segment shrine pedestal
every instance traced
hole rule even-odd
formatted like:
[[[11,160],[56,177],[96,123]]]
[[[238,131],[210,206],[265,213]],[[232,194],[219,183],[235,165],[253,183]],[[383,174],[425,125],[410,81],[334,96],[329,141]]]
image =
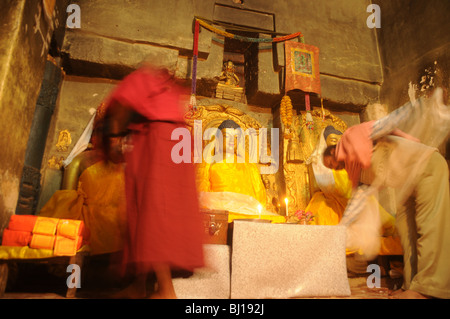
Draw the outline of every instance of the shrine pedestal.
[[[343,296],[350,296],[351,293],[347,275],[345,246],[346,240],[346,229],[342,226],[320,226],[289,224],[271,224],[234,220],[231,286],[231,299],[279,298],[308,297]]]
[[[177,297],[180,299],[230,299],[230,246],[226,245],[209,244],[204,246],[204,252],[205,266],[195,270],[193,276],[186,278],[177,278],[173,279],[173,283]]]

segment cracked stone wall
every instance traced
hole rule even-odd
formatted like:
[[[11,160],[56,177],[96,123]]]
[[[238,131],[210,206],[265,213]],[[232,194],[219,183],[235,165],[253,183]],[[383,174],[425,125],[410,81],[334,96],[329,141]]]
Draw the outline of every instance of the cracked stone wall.
[[[437,0],[423,1],[415,0],[411,1],[407,0],[392,1],[386,0],[379,0],[382,14],[382,25],[378,31],[379,45],[384,70],[383,75],[384,79],[381,91],[381,102],[387,105],[390,110],[397,108],[408,101],[408,82],[417,85],[417,96],[423,96],[431,87],[442,86],[447,90],[445,97],[449,98],[450,60],[450,21],[447,16],[450,11],[450,2],[446,0]]]
[[[79,4],[82,14],[82,24],[80,29],[71,30],[67,33],[63,50],[66,72],[82,75],[120,79],[146,59],[176,71],[178,77],[190,79],[192,75],[193,17],[225,22],[246,27],[285,34],[303,32],[306,43],[320,47],[320,64],[323,98],[331,102],[361,109],[370,102],[378,100],[382,73],[375,32],[366,26],[368,0],[331,1],[288,1],[248,0],[242,5],[235,4],[230,0],[206,1],[193,0],[179,1],[128,1],[122,0],[104,1],[80,0],[72,2]],[[249,101],[272,108],[281,95],[280,81],[283,77],[281,71],[284,64],[284,46],[282,42],[272,46],[268,44],[259,46],[257,89]],[[223,37],[201,27],[199,47],[198,79],[207,81],[220,74],[223,60]]]
[[[19,0],[1,0],[0,5],[0,19],[1,23],[0,36],[0,122],[4,128],[0,134],[0,148],[2,152],[0,159],[0,234],[7,225],[10,215],[14,215],[19,195],[19,187],[23,169],[28,140],[33,119],[34,112],[42,81],[47,55],[56,21],[51,13],[47,15],[41,1]],[[54,12],[58,9],[56,5]]]

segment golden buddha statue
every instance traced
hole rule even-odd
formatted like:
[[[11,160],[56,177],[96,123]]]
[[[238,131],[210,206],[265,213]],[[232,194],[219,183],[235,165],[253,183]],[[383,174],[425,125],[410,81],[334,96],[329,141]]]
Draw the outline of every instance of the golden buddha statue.
[[[229,212],[229,222],[235,219],[267,219],[278,222],[284,222],[284,217],[271,212],[266,209],[266,204],[267,200],[265,187],[257,164],[248,162],[246,153],[244,143],[238,143],[236,131],[240,129],[239,125],[235,122],[231,120],[226,120],[221,123],[218,129],[222,134],[223,140],[219,148],[219,153],[223,155],[223,160],[216,162],[203,164],[197,171],[197,186],[200,193],[200,205],[204,208],[221,210],[225,210]],[[260,215],[258,208],[262,211]],[[220,139],[216,134],[216,139]]]
[[[241,102],[243,101],[244,93],[244,89],[241,87],[239,87],[240,79],[235,73],[235,64],[231,61],[227,61],[224,65],[223,71],[218,78],[219,82],[216,89],[216,97]]]
[[[219,78],[220,83],[224,84],[225,85],[233,86],[237,87],[239,85],[240,81],[239,77],[235,74],[235,66],[233,62],[229,61],[225,63],[224,68]]]
[[[310,183],[314,189],[318,190],[313,195],[305,211],[311,211],[315,216],[313,224],[318,225],[337,225],[342,217],[344,211],[352,191],[352,185],[345,170],[332,170],[324,166],[322,159],[323,152],[328,145],[336,145],[343,133],[339,131],[332,126],[328,126],[321,132],[318,144],[315,150],[307,161],[307,164],[310,164]]]

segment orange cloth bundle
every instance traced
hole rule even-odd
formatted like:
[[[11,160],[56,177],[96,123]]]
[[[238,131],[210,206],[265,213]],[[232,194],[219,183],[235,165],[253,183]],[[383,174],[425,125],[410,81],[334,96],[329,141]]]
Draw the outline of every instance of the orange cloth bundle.
[[[83,237],[78,235],[75,239],[71,239],[66,237],[60,236],[56,236],[56,238],[54,250],[54,255],[59,256],[72,256],[76,254],[77,252],[81,247],[83,243]]]
[[[31,243],[32,234],[31,232],[23,231],[18,231],[7,229],[5,229],[3,233],[2,244],[2,246],[11,246],[16,247],[27,246]]]
[[[62,219],[58,221],[57,229],[57,233],[56,231],[57,236],[60,236],[65,237],[71,239],[77,239],[77,237],[81,236],[85,237],[85,234],[86,230],[84,224],[84,222],[80,220],[74,220]]]
[[[33,234],[31,239],[30,248],[37,249],[46,249],[53,250],[55,242],[56,236],[37,234]]]
[[[37,217],[35,225],[33,231],[32,229],[33,234],[47,235],[54,236],[56,233],[57,226],[59,221],[60,220],[55,218],[41,217]]]
[[[33,215],[12,215],[9,222],[8,227],[9,230],[18,231],[28,232],[32,232],[35,226],[36,221],[38,217]]]
[[[84,222],[80,220],[62,219],[53,218],[30,215],[12,215],[8,227],[4,230],[2,242],[2,246],[19,247],[24,247],[28,246],[33,249],[52,250],[55,256],[74,256],[85,242],[84,239],[89,237],[89,231],[85,226]]]

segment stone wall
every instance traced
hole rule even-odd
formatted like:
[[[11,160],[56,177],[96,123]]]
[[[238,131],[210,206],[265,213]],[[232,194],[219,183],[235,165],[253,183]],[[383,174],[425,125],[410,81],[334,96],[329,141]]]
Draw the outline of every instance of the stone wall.
[[[447,16],[450,11],[450,2],[446,0],[432,0],[428,1],[412,0],[401,0],[397,1],[379,0],[381,10],[382,24],[378,31],[379,45],[384,70],[383,75],[384,79],[381,91],[381,102],[387,105],[391,111],[409,101],[408,92],[408,86],[410,82],[418,86],[417,97],[429,92],[428,86],[432,77],[433,79],[431,87],[441,86],[447,89],[447,98],[449,97],[450,61],[450,21]]]
[[[193,21],[194,16],[260,30],[262,34],[255,32],[256,36],[271,36],[263,32],[277,32],[283,34],[303,32],[306,43],[320,47],[320,63],[323,98],[351,110],[360,110],[367,104],[378,100],[382,74],[375,31],[366,26],[368,1],[353,0],[349,1],[290,1],[246,0],[242,6],[228,0],[208,1],[195,0],[185,1],[133,1],[118,0],[106,1],[81,0],[72,2],[79,4],[82,12],[82,27],[67,32],[63,52],[66,72],[82,75],[120,79],[145,60],[176,70],[178,77],[190,79],[192,75]],[[284,58],[284,43],[274,45],[260,45],[258,49],[256,89],[253,96],[249,96],[249,103],[272,107],[279,99],[282,89]],[[199,43],[199,60],[197,78],[206,83],[221,73],[225,38],[201,27]]]
[[[15,213],[24,164],[26,149],[34,114],[37,99],[41,85],[47,54],[55,25],[55,15],[47,13],[43,8],[41,1],[13,0],[2,0],[0,4],[0,20],[2,24],[0,31],[0,123],[4,129],[0,135],[0,148],[2,152],[0,159],[0,231],[6,226],[10,216]]]

